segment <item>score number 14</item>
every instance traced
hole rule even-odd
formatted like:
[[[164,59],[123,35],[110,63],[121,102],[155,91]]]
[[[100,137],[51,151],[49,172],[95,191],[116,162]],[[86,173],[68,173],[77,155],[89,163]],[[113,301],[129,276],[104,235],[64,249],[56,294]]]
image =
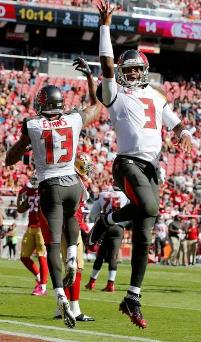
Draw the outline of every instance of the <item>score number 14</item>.
[[[152,21],[153,22],[147,21],[145,23],[146,28],[146,32],[150,32],[155,33],[157,30],[157,26],[156,22]]]

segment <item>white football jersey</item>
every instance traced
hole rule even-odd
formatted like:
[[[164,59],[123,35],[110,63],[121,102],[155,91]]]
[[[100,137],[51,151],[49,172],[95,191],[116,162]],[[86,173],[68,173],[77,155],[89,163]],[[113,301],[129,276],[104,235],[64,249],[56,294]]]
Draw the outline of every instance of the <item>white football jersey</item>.
[[[162,145],[162,139],[161,134],[162,124],[164,123],[171,129],[175,127],[181,121],[172,111],[166,103],[166,98],[158,91],[149,85],[144,88],[130,89],[120,86],[118,88],[116,100],[108,107],[112,123],[114,127],[117,137],[118,154],[134,156],[148,161],[157,166],[158,162]]]
[[[74,167],[76,152],[80,133],[83,124],[81,114],[74,111],[70,114],[63,114],[59,120],[48,121],[45,117],[40,116],[27,120],[27,126],[28,134],[30,138],[33,151],[35,165],[39,182],[54,177],[76,174]]]
[[[111,210],[116,210],[123,207],[125,205],[130,202],[126,196],[123,192],[119,190],[120,191],[111,190],[113,191],[103,191],[99,193],[99,197],[94,203],[92,208],[90,212],[90,218],[93,222],[94,221],[97,215],[101,212],[107,213]]]

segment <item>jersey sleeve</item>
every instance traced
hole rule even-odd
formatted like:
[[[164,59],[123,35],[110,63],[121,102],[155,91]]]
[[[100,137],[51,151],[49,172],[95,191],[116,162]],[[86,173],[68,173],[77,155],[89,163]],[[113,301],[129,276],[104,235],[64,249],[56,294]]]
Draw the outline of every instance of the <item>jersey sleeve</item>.
[[[162,116],[162,120],[165,125],[171,130],[181,122],[181,121],[177,116],[171,109],[168,104],[166,104],[163,109]]]
[[[76,113],[80,115],[82,120],[82,125],[84,125],[86,118],[86,117],[85,113],[81,110],[77,108],[74,108],[74,109],[70,111],[65,113],[65,115],[76,114]]]

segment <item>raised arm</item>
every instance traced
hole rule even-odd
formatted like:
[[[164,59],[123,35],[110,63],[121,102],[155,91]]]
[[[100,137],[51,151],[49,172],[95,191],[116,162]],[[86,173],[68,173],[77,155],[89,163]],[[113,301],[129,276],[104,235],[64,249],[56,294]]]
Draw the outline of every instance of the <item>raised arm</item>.
[[[96,5],[99,11],[100,17],[100,34],[99,49],[99,53],[102,71],[103,77],[108,78],[113,78],[114,76],[114,58],[110,35],[110,27],[112,19],[112,15],[114,8],[111,8],[109,2],[102,1]]]
[[[88,64],[84,59],[79,57],[80,58],[75,59],[73,65],[74,67],[75,65],[75,70],[81,71],[87,78],[89,93],[91,104],[91,105],[87,107],[83,110],[84,118],[84,125],[85,127],[93,122],[97,120],[100,113],[101,104],[98,100],[96,96],[96,84],[94,80],[93,76]]]
[[[100,60],[102,71],[103,76],[102,85],[102,93],[101,95],[102,101],[105,106],[109,106],[113,102],[116,97],[117,91],[117,86],[115,78],[114,69],[114,58],[110,35],[110,28],[112,17],[113,9],[108,2],[102,1],[97,5],[99,11],[100,17],[100,29],[99,52]]]
[[[92,105],[97,104],[98,100],[96,96],[96,84],[93,77],[91,70],[87,62],[83,58],[77,57],[73,62],[73,66],[75,66],[75,70],[81,71],[87,78],[89,93],[91,104]]]

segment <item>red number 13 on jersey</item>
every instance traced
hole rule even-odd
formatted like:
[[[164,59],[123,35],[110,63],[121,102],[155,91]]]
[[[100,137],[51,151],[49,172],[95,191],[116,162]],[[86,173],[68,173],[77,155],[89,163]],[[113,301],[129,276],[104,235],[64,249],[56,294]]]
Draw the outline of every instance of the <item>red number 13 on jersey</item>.
[[[155,106],[152,99],[146,98],[139,98],[139,99],[142,103],[146,105],[147,108],[144,109],[145,115],[148,119],[145,124],[144,127],[145,128],[155,129],[157,128],[156,123],[156,115]]]
[[[63,136],[66,138],[61,142],[60,151],[61,153],[65,151],[62,150],[66,150],[66,152],[61,155],[60,156],[57,162],[58,163],[67,162],[71,160],[72,159],[73,147],[73,139],[72,128],[62,128],[60,129],[56,129],[55,132],[61,136]],[[44,130],[42,134],[41,138],[45,140],[46,156],[46,163],[49,164],[54,164],[55,162],[55,158],[53,144],[53,131],[51,130]]]

